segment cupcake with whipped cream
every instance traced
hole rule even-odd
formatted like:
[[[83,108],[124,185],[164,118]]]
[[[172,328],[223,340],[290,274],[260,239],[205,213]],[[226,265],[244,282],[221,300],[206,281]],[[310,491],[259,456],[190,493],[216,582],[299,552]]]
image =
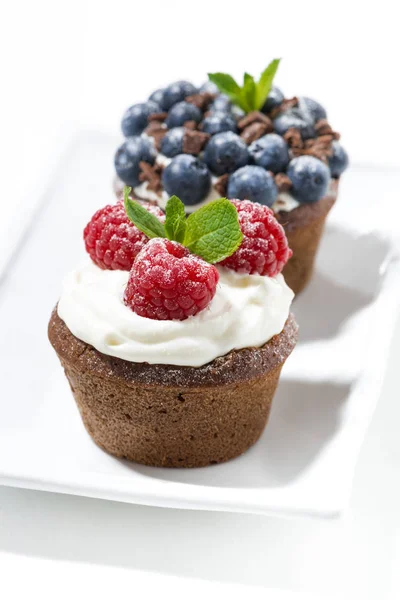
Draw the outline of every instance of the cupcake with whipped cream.
[[[119,196],[124,184],[132,186],[135,197],[155,203],[163,209],[170,195],[179,195],[188,214],[218,197],[252,200],[272,208],[277,218],[284,226],[293,254],[284,271],[285,279],[296,294],[303,289],[311,277],[315,257],[327,214],[335,202],[339,178],[348,165],[348,155],[338,141],[340,135],[329,126],[325,109],[313,99],[304,97],[286,99],[280,89],[271,85],[280,60],[273,60],[257,81],[246,73],[242,87],[229,75],[221,73],[209,74],[210,81],[198,88],[186,81],[179,81],[153,93],[148,101],[131,106],[122,117],[122,131],[126,139],[115,155],[116,178],[116,192]]]
[[[155,205],[133,201],[126,187],[124,200],[98,210],[84,230],[85,245],[90,259],[66,277],[62,294],[49,322],[49,337],[65,371],[86,429],[96,443],[111,454],[147,465],[174,467],[198,467],[225,461],[241,454],[256,442],[265,427],[282,366],[294,348],[297,337],[297,326],[290,310],[293,293],[285,282],[281,272],[291,254],[284,231],[268,207],[248,201],[219,199],[186,216],[184,204],[175,196],[167,202],[164,215]]]

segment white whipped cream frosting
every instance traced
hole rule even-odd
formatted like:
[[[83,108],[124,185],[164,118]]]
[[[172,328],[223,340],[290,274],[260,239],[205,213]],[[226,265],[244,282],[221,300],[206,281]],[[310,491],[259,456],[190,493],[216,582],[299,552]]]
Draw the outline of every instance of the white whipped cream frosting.
[[[183,321],[157,321],[139,316],[123,304],[123,295],[130,273],[126,271],[102,270],[88,261],[68,275],[65,280],[62,294],[58,306],[58,313],[69,329],[77,338],[91,345],[102,353],[132,362],[199,367],[233,350],[248,347],[259,347],[281,332],[287,319],[294,294],[285,282],[282,274],[272,278],[264,276],[241,274],[219,267],[220,279],[215,296],[209,306],[198,314]]]

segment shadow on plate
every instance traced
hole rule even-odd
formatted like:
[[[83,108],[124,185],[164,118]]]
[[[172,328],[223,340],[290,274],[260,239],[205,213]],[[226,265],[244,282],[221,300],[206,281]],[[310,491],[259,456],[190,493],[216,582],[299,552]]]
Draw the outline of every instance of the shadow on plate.
[[[146,476],[168,481],[199,485],[240,488],[264,488],[287,485],[301,474],[303,470],[310,466],[334,435],[339,425],[341,409],[348,395],[350,386],[330,383],[315,383],[300,381],[281,381],[274,402],[269,423],[259,441],[243,455],[224,464],[197,469],[170,469],[154,468],[121,461],[127,469],[132,469]]]
[[[333,338],[346,321],[369,304],[378,293],[381,279],[381,270],[390,250],[390,243],[373,233],[358,236],[346,230],[330,227],[325,233],[317,259],[316,271],[307,289],[294,302],[293,309],[300,326],[300,341],[307,341]]]
[[[293,304],[293,311],[299,324],[299,342],[308,342],[318,340],[326,340],[334,338],[338,333],[341,327],[353,316],[372,302],[373,296],[345,286],[317,271],[314,276],[306,291],[297,297]]]

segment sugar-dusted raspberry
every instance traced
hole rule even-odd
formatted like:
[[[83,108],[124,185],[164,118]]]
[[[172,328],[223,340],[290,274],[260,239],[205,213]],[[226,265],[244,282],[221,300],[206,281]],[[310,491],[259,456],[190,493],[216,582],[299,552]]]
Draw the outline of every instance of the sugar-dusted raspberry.
[[[239,272],[264,275],[272,277],[281,272],[286,263],[292,255],[283,227],[277,221],[272,210],[266,206],[247,200],[231,200],[238,212],[240,226],[244,237],[240,246],[236,252],[219,264]]]
[[[129,219],[125,211],[123,202],[119,201],[116,205],[108,205],[96,212],[84,230],[84,239],[86,250],[94,263],[102,269],[117,270],[130,270],[137,255],[148,242],[149,238],[136,227]],[[161,220],[164,216],[162,211],[157,207],[145,202],[140,203],[150,212]]]
[[[164,239],[157,238],[151,240],[143,249],[134,262],[124,296],[124,303],[140,316],[158,320],[183,320],[196,314],[208,306],[214,296],[219,278],[218,272],[215,267],[189,252],[187,248],[178,243]]]

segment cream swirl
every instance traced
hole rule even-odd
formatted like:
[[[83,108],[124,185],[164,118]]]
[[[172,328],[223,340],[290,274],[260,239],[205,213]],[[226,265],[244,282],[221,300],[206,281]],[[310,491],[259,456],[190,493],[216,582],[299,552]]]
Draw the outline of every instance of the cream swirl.
[[[73,334],[81,340],[91,345],[101,353],[133,362],[199,367],[232,350],[247,347],[260,347],[281,331],[288,317],[293,294],[281,274],[273,278],[254,275],[240,274],[224,268],[219,269],[220,279],[215,297],[207,308],[196,315],[183,321],[158,321],[140,317],[123,303],[123,293],[130,274],[126,271],[101,270],[92,263],[85,263],[66,277],[58,308],[58,314]]]

